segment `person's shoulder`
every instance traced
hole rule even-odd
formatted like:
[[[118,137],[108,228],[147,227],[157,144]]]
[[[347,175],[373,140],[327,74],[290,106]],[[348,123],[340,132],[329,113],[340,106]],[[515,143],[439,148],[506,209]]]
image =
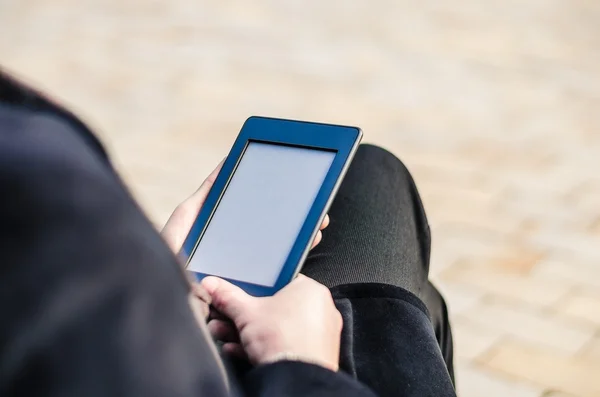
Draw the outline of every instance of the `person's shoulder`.
[[[21,123],[36,119],[40,117],[58,121],[59,123],[63,123],[69,128],[76,132],[94,152],[104,158],[108,158],[106,151],[103,146],[86,124],[73,113],[48,96],[19,80],[0,68],[0,108],[4,120],[0,120],[0,128],[5,129],[17,122]]]

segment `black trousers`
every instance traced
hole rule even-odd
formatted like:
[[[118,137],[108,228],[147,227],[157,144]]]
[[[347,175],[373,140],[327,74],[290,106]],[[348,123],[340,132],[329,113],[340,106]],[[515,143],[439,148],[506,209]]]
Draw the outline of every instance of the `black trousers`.
[[[412,176],[402,162],[394,155],[382,148],[371,145],[361,145],[352,163],[329,212],[331,224],[324,232],[323,241],[309,256],[301,272],[331,288],[342,284],[373,283],[391,284],[406,289],[421,299],[427,306],[443,356],[451,376],[453,377],[453,343],[447,309],[444,299],[428,279],[431,242],[430,232],[424,209]]]

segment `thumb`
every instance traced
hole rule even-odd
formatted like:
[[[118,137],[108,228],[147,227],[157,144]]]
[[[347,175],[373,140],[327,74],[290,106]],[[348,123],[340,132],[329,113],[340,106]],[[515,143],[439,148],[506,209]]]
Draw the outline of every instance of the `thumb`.
[[[223,159],[205,180],[197,190],[188,200],[192,202],[192,204],[189,204],[195,206],[199,210],[203,204],[206,199],[222,168],[225,161],[225,159]]]
[[[240,318],[243,314],[247,313],[252,309],[256,302],[256,298],[248,294],[240,288],[222,279],[210,276],[202,280],[201,284],[209,294],[212,300],[212,306],[218,311],[230,319],[237,325],[239,325]]]
[[[224,159],[207,178],[193,195],[180,204],[174,211],[165,225],[161,233],[163,237],[174,252],[179,252],[197,216],[222,167]]]

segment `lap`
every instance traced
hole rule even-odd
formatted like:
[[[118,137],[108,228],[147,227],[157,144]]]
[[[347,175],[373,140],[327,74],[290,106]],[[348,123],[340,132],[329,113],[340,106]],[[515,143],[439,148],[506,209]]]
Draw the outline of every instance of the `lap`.
[[[449,373],[453,378],[453,349],[452,336],[445,301],[428,279],[431,240],[429,228],[423,207],[413,179],[401,161],[388,151],[372,145],[361,145],[329,212],[331,220],[330,226],[324,231],[323,241],[309,256],[302,272],[331,288],[344,284],[379,283],[400,287],[414,294],[426,305],[437,340]],[[376,311],[362,314],[379,318]],[[388,320],[393,324],[394,312]]]
[[[323,241],[308,257],[302,272],[329,287],[345,284],[362,283],[383,283],[399,286],[421,297],[427,281],[429,264],[430,242],[429,228],[420,198],[410,173],[399,159],[384,149],[370,145],[361,145],[330,209],[331,224],[324,232]]]

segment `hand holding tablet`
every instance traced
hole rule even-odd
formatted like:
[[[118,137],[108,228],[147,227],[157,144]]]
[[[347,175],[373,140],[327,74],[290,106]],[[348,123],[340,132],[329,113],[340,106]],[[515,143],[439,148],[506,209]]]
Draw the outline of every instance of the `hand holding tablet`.
[[[237,285],[252,295],[261,296],[272,295],[292,280],[302,265],[362,136],[361,131],[357,128],[275,119],[252,117],[246,121],[227,158],[183,246],[182,253],[186,261],[186,268],[200,280],[209,274],[221,277]]]

